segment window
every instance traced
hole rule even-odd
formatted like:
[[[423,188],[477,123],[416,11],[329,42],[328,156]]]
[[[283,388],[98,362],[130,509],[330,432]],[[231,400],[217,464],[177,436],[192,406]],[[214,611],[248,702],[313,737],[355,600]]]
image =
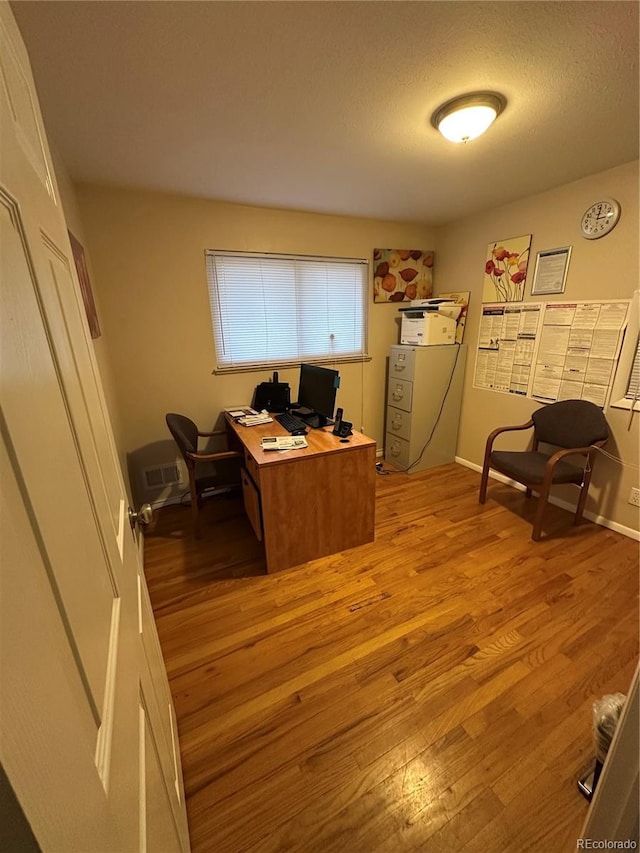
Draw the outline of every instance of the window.
[[[624,398],[634,402],[640,399],[640,338],[638,338],[633,362],[628,384],[627,390]]]
[[[206,262],[211,312],[216,355],[216,372],[319,361],[332,363],[366,358],[366,299],[368,287],[368,264],[365,260],[207,251]]]
[[[628,323],[621,349],[611,394],[611,406],[616,408],[640,411],[640,291],[635,291],[631,301],[628,316]]]

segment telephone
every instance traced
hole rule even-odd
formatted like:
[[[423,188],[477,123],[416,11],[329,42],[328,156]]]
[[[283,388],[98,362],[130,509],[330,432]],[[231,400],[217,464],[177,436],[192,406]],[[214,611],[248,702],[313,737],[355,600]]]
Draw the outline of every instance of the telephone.
[[[343,438],[345,438],[352,434],[352,428],[353,424],[343,419],[343,408],[337,408],[334,424],[333,434]]]

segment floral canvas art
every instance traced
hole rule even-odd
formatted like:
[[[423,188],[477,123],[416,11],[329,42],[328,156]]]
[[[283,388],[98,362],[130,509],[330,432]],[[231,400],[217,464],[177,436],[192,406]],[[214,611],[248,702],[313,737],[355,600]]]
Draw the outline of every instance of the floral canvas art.
[[[485,266],[482,303],[503,302],[521,302],[524,298],[526,280],[532,235],[527,235],[489,244]]]
[[[374,249],[374,302],[402,302],[429,298],[433,295],[432,272],[434,257],[434,251],[411,249]]]

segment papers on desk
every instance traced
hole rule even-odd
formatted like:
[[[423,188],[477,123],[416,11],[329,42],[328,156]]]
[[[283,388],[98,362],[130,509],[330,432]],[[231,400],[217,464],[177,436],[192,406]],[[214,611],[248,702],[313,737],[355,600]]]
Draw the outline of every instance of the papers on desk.
[[[256,410],[249,406],[234,406],[236,407],[226,408],[223,411],[227,414],[234,419],[238,419],[245,416],[253,416],[259,414]]]
[[[248,406],[245,407],[239,406],[224,409],[224,412],[236,422],[246,426],[251,426],[273,422],[266,409],[259,412]]]
[[[266,410],[262,410],[261,412],[256,414],[243,416],[243,417],[236,418],[236,421],[244,426],[253,426],[272,422],[272,419],[269,415]]]
[[[261,447],[263,451],[281,451],[286,450],[301,449],[308,446],[307,442],[304,436],[277,436],[275,437],[263,437],[261,441]]]

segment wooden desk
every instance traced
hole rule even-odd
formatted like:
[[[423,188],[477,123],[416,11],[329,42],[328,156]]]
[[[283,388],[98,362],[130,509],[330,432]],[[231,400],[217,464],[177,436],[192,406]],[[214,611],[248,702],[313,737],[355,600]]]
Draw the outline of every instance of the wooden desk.
[[[276,421],[264,425],[243,427],[227,416],[227,429],[230,449],[239,449],[244,453],[245,463],[242,475],[245,508],[258,539],[264,542],[268,573],[374,541],[376,442],[356,431],[345,444],[327,428],[323,430],[310,430],[306,436],[308,448],[282,453],[275,451],[264,452],[261,448],[262,436],[289,435]]]

